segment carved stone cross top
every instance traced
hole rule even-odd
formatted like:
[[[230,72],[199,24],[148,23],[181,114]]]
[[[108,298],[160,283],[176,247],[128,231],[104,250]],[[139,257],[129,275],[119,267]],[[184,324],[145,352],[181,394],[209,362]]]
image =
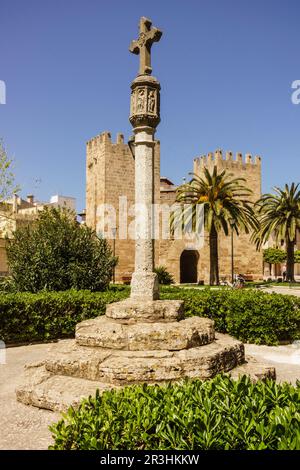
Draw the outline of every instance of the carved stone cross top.
[[[162,35],[162,31],[156,28],[155,27],[151,28],[152,23],[151,20],[141,16],[139,27],[140,31],[138,39],[131,42],[129,49],[132,53],[136,54],[140,54],[140,65],[139,74],[141,75],[146,74],[150,75],[152,71],[151,62],[151,47],[154,42],[158,42]]]

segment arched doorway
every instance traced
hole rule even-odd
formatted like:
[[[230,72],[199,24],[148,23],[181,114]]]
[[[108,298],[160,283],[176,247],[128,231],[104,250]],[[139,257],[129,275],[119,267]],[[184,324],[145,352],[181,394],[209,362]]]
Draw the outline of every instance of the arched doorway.
[[[180,283],[197,283],[198,279],[197,273],[197,269],[199,256],[198,252],[195,250],[184,250],[180,257]]]

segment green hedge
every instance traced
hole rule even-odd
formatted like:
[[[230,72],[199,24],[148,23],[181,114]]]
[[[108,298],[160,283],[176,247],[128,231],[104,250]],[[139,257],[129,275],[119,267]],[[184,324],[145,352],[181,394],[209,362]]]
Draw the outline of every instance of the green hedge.
[[[114,289],[106,292],[92,293],[89,291],[77,291],[73,290],[62,292],[41,292],[37,294],[27,293],[22,293],[0,294],[0,339],[8,343],[20,342],[41,341],[66,337],[74,335],[75,327],[77,323],[85,319],[92,318],[105,313],[106,304],[123,299],[128,295],[128,289]]]
[[[185,303],[185,315],[190,316],[196,315],[214,319],[216,330],[223,333],[227,333],[245,342],[260,344],[275,345],[282,341],[292,341],[300,338],[300,298],[294,296],[277,294],[271,294],[251,289],[238,290],[224,289],[204,289],[200,290],[176,288],[164,289],[162,297],[167,299],[183,299]]]
[[[291,341],[300,338],[300,298],[287,295],[275,294],[268,294],[257,290],[203,289],[199,290],[195,289],[169,288],[164,287],[161,293],[161,299],[183,299],[185,303],[185,312],[187,316],[197,315],[212,318],[215,322],[216,330],[223,333],[227,333],[245,342],[250,342],[260,344],[276,344],[281,341]],[[82,320],[94,317],[105,313],[106,304],[123,299],[129,295],[129,288],[115,287],[106,292],[100,293],[93,293],[86,291],[42,292],[37,294],[23,293],[0,293],[0,338],[6,342],[42,341],[66,337],[74,335],[75,325]]]
[[[59,450],[167,450],[171,449],[188,450],[200,449],[231,450],[240,449],[255,450],[270,449],[274,450],[295,449],[300,450],[300,382],[295,388],[289,384],[276,385],[273,381],[253,383],[248,378],[243,377],[237,381],[232,380],[225,376],[219,375],[210,381],[187,381],[177,385],[159,386],[131,386],[123,389],[106,392],[101,396],[84,400],[77,411],[71,408],[61,421],[51,427],[55,444],[49,448]]]

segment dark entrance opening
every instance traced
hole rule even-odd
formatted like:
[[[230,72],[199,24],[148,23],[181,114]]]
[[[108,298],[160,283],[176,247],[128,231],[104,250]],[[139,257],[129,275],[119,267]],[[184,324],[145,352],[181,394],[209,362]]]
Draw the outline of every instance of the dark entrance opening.
[[[184,250],[180,257],[180,283],[197,283],[197,268],[199,256],[198,252],[195,250]]]

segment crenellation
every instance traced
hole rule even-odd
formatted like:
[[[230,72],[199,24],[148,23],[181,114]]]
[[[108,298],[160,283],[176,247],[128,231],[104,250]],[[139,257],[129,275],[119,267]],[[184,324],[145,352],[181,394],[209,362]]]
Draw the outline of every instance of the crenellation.
[[[110,142],[111,144],[111,133],[109,131],[105,131],[100,134],[101,140],[101,142]]]
[[[122,133],[117,133],[116,144],[124,144],[124,134]]]
[[[255,164],[260,166],[261,164],[261,157],[257,155],[256,157],[255,155],[254,164]]]
[[[214,158],[216,164],[220,163],[223,159],[222,150],[218,149],[215,151]]]
[[[236,154],[236,162],[239,163],[243,163],[243,157],[242,153],[238,152]]]
[[[242,152],[237,152],[234,160],[233,156],[233,151],[227,151],[223,156],[223,152],[221,149],[217,149],[214,153],[211,152],[206,155],[202,155],[194,158],[194,168],[201,168],[208,165],[215,164],[217,165],[220,164],[226,168],[226,163],[231,162],[234,164],[239,163],[237,164],[243,163],[254,166],[261,164],[261,156],[256,156],[253,158],[252,154],[248,153],[243,156]]]
[[[245,157],[245,163],[248,164],[252,164],[252,155],[250,154],[246,154]]]
[[[208,156],[204,155],[200,157],[200,165],[202,168],[207,165],[207,157]]]
[[[212,162],[214,162],[214,156],[212,152],[210,152],[209,154],[208,152],[207,159],[206,163],[208,164]]]

